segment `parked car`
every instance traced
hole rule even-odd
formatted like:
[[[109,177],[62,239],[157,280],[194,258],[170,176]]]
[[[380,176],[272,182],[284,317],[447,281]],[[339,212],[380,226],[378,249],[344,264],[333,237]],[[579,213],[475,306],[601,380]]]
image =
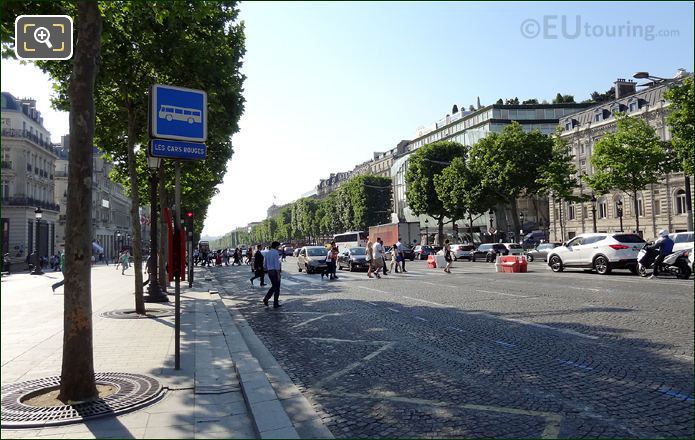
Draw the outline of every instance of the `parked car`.
[[[542,241],[546,239],[545,231],[539,230],[535,230],[537,231],[532,231],[524,236],[523,241],[523,248],[532,248],[542,243]]]
[[[679,251],[685,249],[693,249],[694,245],[694,234],[692,230],[687,232],[682,232],[669,234],[669,236],[674,242],[673,252]]]
[[[477,249],[472,253],[471,261],[475,262],[477,260],[483,259],[487,262],[495,262],[497,255],[506,255],[509,253],[509,249],[503,244],[499,243],[480,244]]]
[[[284,249],[285,255],[290,256],[288,255],[293,255],[294,251],[294,248],[290,245],[285,245],[280,248],[283,249]]]
[[[466,244],[455,244],[451,246],[451,251],[455,260],[463,259],[472,260],[472,255],[476,248],[474,245]]]
[[[344,267],[349,269],[351,272],[360,269],[368,269],[368,263],[366,260],[366,248],[362,247],[354,247],[343,250],[338,254],[337,267],[340,271]]]
[[[509,250],[508,255],[523,255],[524,253],[524,249],[521,245],[514,243],[501,243],[507,248],[508,252]]]
[[[566,267],[575,267],[592,269],[602,275],[610,274],[613,269],[629,269],[633,274],[638,274],[637,261],[637,254],[642,248],[645,242],[639,235],[628,233],[589,233],[578,235],[563,245],[550,250],[548,254],[548,264],[554,272],[561,272]]]
[[[559,242],[552,242],[550,243],[542,243],[538,245],[532,250],[526,252],[527,259],[530,263],[535,260],[539,260],[546,261],[547,257],[549,251],[563,244]]]
[[[304,246],[300,251],[298,255],[297,262],[299,272],[305,270],[309,274],[324,270],[327,266],[326,260],[327,252],[327,248],[323,246]]]
[[[302,248],[300,247],[296,248],[295,248],[292,255],[295,257],[298,257],[299,253],[300,252]]]
[[[425,246],[419,245],[414,248],[413,255],[414,253],[414,259],[421,260],[427,259],[430,254],[434,254],[433,248],[429,246]]]

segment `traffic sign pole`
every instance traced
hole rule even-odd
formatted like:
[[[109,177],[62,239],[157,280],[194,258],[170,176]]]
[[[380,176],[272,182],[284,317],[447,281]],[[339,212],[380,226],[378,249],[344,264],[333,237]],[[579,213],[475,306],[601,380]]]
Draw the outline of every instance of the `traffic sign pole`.
[[[180,219],[181,213],[181,192],[180,183],[181,171],[180,160],[175,161],[175,223],[174,246],[174,255],[178,255],[179,257],[174,259],[175,296],[175,369],[180,370],[180,279],[180,248],[180,233],[181,223]]]

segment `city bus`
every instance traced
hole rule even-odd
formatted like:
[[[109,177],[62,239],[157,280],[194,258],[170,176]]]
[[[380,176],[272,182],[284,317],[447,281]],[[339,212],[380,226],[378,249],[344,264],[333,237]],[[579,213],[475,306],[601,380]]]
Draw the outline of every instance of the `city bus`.
[[[356,247],[365,247],[367,240],[367,234],[363,232],[359,231],[351,231],[338,234],[334,235],[333,240],[340,249]]]

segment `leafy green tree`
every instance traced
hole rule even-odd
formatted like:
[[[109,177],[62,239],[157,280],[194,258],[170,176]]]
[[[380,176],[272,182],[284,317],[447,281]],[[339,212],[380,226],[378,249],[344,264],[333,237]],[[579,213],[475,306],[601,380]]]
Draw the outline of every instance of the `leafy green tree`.
[[[471,235],[472,239],[473,221],[472,216],[483,214],[494,208],[497,202],[493,191],[482,186],[481,180],[468,166],[464,158],[456,157],[449,166],[444,169],[441,174],[435,177],[435,187],[438,195],[444,206],[451,214],[452,218],[463,218],[468,216]]]
[[[671,112],[667,118],[668,123],[671,129],[673,149],[679,162],[679,168],[685,175],[686,200],[688,219],[688,229],[693,230],[692,198],[690,181],[693,174],[693,152],[695,148],[695,88],[693,76],[689,76],[680,84],[673,85],[667,92],[665,96],[671,103]]]
[[[235,2],[195,2],[146,3],[117,1],[99,4],[105,18],[102,40],[101,68],[96,89],[97,128],[94,142],[118,166],[114,168],[114,178],[128,188],[132,200],[131,213],[135,270],[136,311],[144,314],[141,243],[139,216],[140,199],[145,191],[138,183],[149,175],[145,161],[145,147],[136,150],[136,146],[146,146],[148,141],[147,131],[148,89],[156,82],[208,90],[208,157],[206,161],[189,162],[182,165],[182,204],[195,213],[196,227],[201,229],[210,200],[217,190],[209,190],[222,182],[227,162],[232,153],[230,137],[238,128],[238,120],[243,108],[241,93],[242,76],[239,72],[243,50],[243,26],[234,23],[238,14]],[[64,109],[68,104],[66,89],[70,75],[69,62],[49,62],[36,63],[57,82],[57,98],[53,104]],[[169,173],[168,187],[173,187],[173,174]]]
[[[392,201],[391,178],[372,175],[361,175],[352,178],[342,185],[348,193],[353,217],[350,226],[351,230],[366,231],[371,226],[390,222],[390,218]]]
[[[550,159],[552,151],[552,140],[538,131],[525,132],[517,121],[504,127],[502,133],[492,133],[481,140],[472,147],[470,153],[469,167],[480,177],[482,186],[493,191],[499,202],[507,204],[511,210],[515,233],[520,230],[516,200],[521,196],[537,193],[541,188],[536,179],[543,167]]]
[[[411,155],[405,177],[406,183],[406,199],[410,208],[415,215],[427,215],[437,220],[438,230],[438,239],[441,243],[443,235],[444,218],[453,218],[455,214],[446,208],[436,192],[435,178],[442,173],[444,169],[450,165],[455,158],[465,156],[466,150],[464,146],[458,143],[447,141],[439,141],[422,147],[416,150]]]
[[[538,99],[532,98],[533,99],[528,99],[523,101],[522,104],[526,104],[524,105],[531,104],[539,104],[539,103]]]
[[[575,202],[583,200],[582,197],[574,195],[574,190],[578,187],[577,170],[573,162],[573,156],[566,140],[560,137],[561,130],[559,127],[553,138],[553,145],[550,160],[541,168],[540,177],[535,181],[540,185],[539,192],[548,195],[559,202],[560,210],[559,220],[562,238],[565,238],[562,211],[562,205],[563,201],[571,201]]]
[[[626,192],[632,197],[635,215],[636,229],[639,233],[639,222],[637,193],[648,185],[656,183],[663,174],[672,171],[674,161],[653,128],[643,119],[630,117],[619,113],[616,117],[617,128],[616,132],[606,134],[596,142],[591,159],[594,173],[586,178],[590,186],[598,193],[606,193],[614,189]]]

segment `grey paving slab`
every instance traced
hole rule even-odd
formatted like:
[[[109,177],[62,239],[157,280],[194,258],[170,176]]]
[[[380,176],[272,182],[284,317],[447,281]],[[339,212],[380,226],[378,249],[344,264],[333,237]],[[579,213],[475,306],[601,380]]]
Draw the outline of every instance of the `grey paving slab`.
[[[291,428],[292,424],[281,402],[277,400],[268,401],[251,404],[251,411],[254,417],[258,429],[262,436],[265,431],[277,430],[283,428]]]

